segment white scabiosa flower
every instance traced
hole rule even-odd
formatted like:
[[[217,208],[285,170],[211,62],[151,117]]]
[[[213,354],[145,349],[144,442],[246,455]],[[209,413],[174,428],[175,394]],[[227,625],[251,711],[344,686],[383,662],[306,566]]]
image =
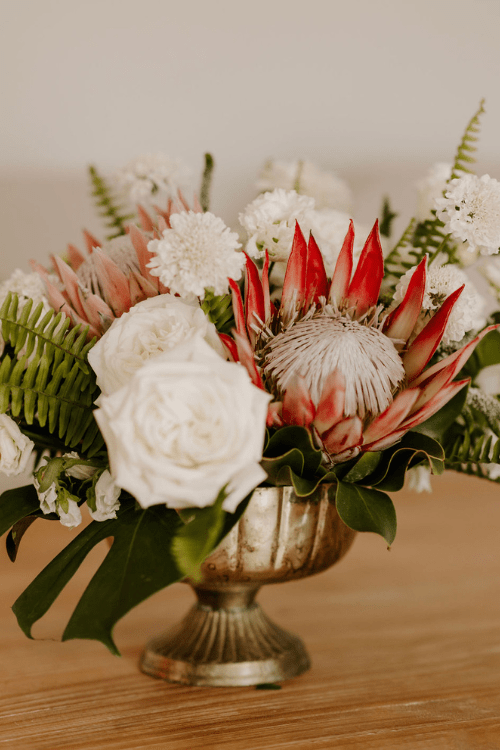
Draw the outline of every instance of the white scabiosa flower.
[[[270,160],[264,165],[257,182],[257,188],[262,192],[274,191],[277,187],[286,190],[295,190],[302,194],[313,198],[318,209],[328,208],[346,212],[350,211],[352,207],[352,193],[347,183],[332,172],[322,170],[311,162],[295,160],[290,162]]]
[[[417,183],[417,204],[416,217],[419,222],[433,219],[432,211],[436,209],[436,200],[442,197],[448,181],[450,179],[452,171],[452,165],[448,163],[435,163],[424,178]]]
[[[428,320],[430,315],[439,309],[446,298],[464,284],[465,286],[449,317],[441,343],[446,346],[453,341],[461,341],[466,333],[471,330],[481,328],[484,323],[481,313],[484,306],[484,300],[469,280],[465,273],[454,265],[444,265],[437,267],[430,267],[427,272],[425,290],[422,305],[422,313],[420,325],[416,327],[415,333],[419,332]],[[394,293],[394,301],[399,303],[403,300],[411,278],[417,267],[413,267],[401,278]]]
[[[192,300],[193,296],[203,297],[206,289],[210,289],[216,294],[225,294],[228,290],[228,278],[238,280],[241,276],[244,263],[244,254],[237,251],[241,246],[238,240],[238,235],[229,229],[220,218],[209,212],[201,213],[188,211],[172,215],[170,220],[171,228],[164,229],[162,238],[153,240],[148,243],[148,250],[155,255],[148,264],[152,274],[159,277],[161,282],[173,293]]]
[[[49,306],[46,296],[45,286],[42,279],[38,273],[25,273],[20,269],[16,269],[10,277],[0,285],[0,305],[3,303],[9,292],[19,295],[19,297],[33,300],[35,305],[42,301],[48,310]]]
[[[452,180],[449,184],[444,197],[436,199],[437,216],[445,225],[445,231],[449,233],[459,242],[466,243],[467,249],[473,252],[477,250],[484,255],[489,255],[498,253],[500,246],[500,182],[488,175],[484,175],[480,178],[471,174],[466,174],[461,177]]]
[[[9,476],[16,476],[22,473],[26,469],[35,444],[22,433],[16,422],[12,418],[5,414],[0,414],[0,473]]]
[[[100,476],[95,485],[95,509],[89,507],[89,511],[92,519],[99,522],[118,517],[115,512],[120,508],[119,498],[122,490],[116,486],[109,471],[105,470]]]
[[[225,353],[215,327],[209,320],[198,304],[189,304],[171,294],[162,294],[139,303],[115,321],[89,352],[88,356],[89,362],[97,377],[97,384],[103,393],[109,394],[125,385],[139,368],[152,358],[171,351],[176,347],[189,341],[195,336],[201,336],[225,360]]]
[[[245,209],[239,216],[239,221],[246,231],[249,237],[246,247],[247,253],[252,257],[260,257],[267,248],[272,261],[286,261],[290,252],[295,229],[295,223],[299,222],[302,227],[309,227],[309,214],[315,207],[314,199],[304,195],[300,195],[294,190],[275,189],[271,192],[267,192],[259,196],[251,203]]]
[[[160,203],[166,199],[175,197],[178,190],[188,188],[190,179],[190,171],[178,160],[174,160],[164,154],[158,153],[156,154],[147,154],[137,157],[115,172],[110,181],[113,187],[122,198],[132,205],[140,204],[150,206],[155,203]]]

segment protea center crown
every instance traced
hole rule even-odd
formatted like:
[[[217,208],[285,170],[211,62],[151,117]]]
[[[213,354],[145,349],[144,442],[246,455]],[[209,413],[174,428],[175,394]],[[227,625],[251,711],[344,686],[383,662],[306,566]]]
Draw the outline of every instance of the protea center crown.
[[[233,359],[245,366],[256,386],[272,393],[274,398],[269,408],[268,425],[273,430],[288,425],[299,425],[308,429],[329,462],[336,463],[353,458],[361,452],[383,450],[396,442],[409,430],[426,420],[445,405],[469,380],[453,381],[480,340],[492,327],[486,329],[464,347],[426,369],[443,336],[449,316],[464,287],[454,291],[443,301],[422,330],[416,336],[426,282],[426,257],[415,269],[403,299],[388,309],[378,303],[384,272],[384,264],[377,223],[368,237],[355,270],[353,259],[354,228],[351,222],[331,280],[327,277],[321,252],[312,236],[306,241],[297,223],[284,281],[281,300],[275,305],[271,302],[268,277],[269,261],[267,254],[261,275],[252,259],[247,257],[244,301],[236,282],[231,282],[236,328],[232,336],[221,336]]]

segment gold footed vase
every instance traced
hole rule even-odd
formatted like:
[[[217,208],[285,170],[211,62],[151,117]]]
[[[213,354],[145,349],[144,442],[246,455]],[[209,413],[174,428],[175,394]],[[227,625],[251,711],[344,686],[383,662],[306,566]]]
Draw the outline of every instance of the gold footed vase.
[[[305,500],[297,497],[291,487],[268,487],[256,489],[242,518],[202,565],[202,582],[193,587],[198,600],[182,621],[164,634],[148,643],[141,658],[141,670],[151,676],[176,683],[203,686],[242,686],[279,682],[301,674],[309,668],[310,662],[305,646],[299,637],[274,624],[255,601],[256,593],[262,585],[299,579],[323,571],[342,558],[351,545],[355,535],[339,518],[335,505],[335,485],[320,485],[317,491]]]

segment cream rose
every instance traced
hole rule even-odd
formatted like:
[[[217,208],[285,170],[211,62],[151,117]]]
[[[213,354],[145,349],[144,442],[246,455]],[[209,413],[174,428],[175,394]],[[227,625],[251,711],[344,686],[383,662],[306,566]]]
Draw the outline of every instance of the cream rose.
[[[252,384],[246,371],[241,365],[224,361],[198,336],[182,347],[178,347],[168,354],[152,359],[137,371],[126,386],[108,396],[100,395],[95,415],[107,445],[112,475],[116,485],[130,492],[144,508],[163,503],[172,508],[203,507],[213,504],[221,490],[225,488],[224,509],[233,513],[240,501],[267,476],[259,464],[262,454],[269,395]]]
[[[96,374],[98,386],[104,394],[109,395],[126,384],[138,369],[151,359],[165,353],[197,336],[202,338],[219,354],[224,357],[224,350],[215,328],[198,304],[189,304],[170,294],[163,294],[148,299],[137,304],[127,313],[115,320],[108,330],[90,351],[88,356],[89,362]]]
[[[8,476],[15,476],[21,474],[27,467],[32,451],[34,447],[34,443],[23,434],[14,420],[5,414],[0,414],[0,472]]]

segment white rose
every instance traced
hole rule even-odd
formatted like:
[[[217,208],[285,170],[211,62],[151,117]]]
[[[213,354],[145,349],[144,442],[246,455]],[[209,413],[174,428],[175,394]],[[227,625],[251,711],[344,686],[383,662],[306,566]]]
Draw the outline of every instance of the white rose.
[[[108,330],[89,352],[88,359],[97,376],[97,383],[102,392],[108,395],[125,385],[137,370],[149,360],[171,350],[196,336],[202,337],[220,356],[225,358],[224,350],[215,328],[198,304],[189,304],[170,294],[164,294],[147,299],[137,304],[131,310],[115,320]]]
[[[151,360],[138,370],[126,386],[109,396],[100,395],[95,416],[107,444],[113,478],[116,485],[130,492],[144,508],[163,503],[172,508],[203,507],[213,504],[223,487],[227,488],[223,509],[233,512],[244,497],[267,477],[259,463],[262,455],[269,395],[252,384],[246,371],[241,365],[224,361],[201,339],[196,337],[183,347],[178,347],[169,354]]]
[[[8,476],[15,476],[21,474],[27,467],[32,451],[34,447],[34,443],[23,434],[14,420],[5,414],[0,414],[0,472]]]
[[[116,511],[120,508],[119,497],[121,493],[121,489],[116,486],[109,471],[105,470],[98,479],[95,486],[95,493],[96,509],[95,511],[89,508],[89,512],[94,521],[104,521],[109,519],[116,518]]]

